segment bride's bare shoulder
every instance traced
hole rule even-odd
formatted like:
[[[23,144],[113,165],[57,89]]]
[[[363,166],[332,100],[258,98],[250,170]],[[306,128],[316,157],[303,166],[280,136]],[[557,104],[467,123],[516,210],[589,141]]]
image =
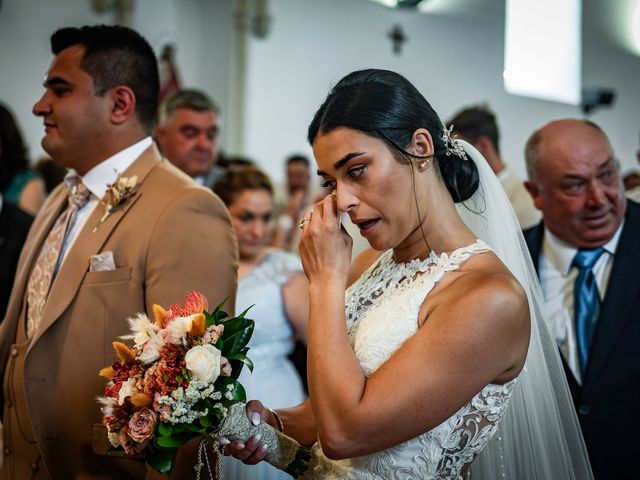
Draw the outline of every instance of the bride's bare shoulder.
[[[487,295],[487,307],[492,301],[499,302],[509,302],[517,306],[528,306],[526,292],[522,286],[495,254],[491,253],[485,255],[477,255],[470,259],[462,269],[462,274],[450,286],[461,293],[466,292],[470,297]]]
[[[467,312],[470,319],[480,316],[486,317],[503,324],[507,323],[516,328],[523,321],[528,321],[528,301],[524,288],[498,258],[493,254],[487,255],[476,255],[471,258],[452,276],[448,282],[444,282],[435,289],[432,299],[427,298],[427,308],[424,313],[435,310],[437,306],[446,304],[449,311],[455,304],[455,308]]]

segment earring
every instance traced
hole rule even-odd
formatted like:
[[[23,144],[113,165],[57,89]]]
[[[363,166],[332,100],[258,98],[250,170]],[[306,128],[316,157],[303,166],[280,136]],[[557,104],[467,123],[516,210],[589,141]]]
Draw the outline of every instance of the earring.
[[[428,161],[427,160],[423,160],[418,164],[418,168],[421,170],[425,170],[426,169],[428,165]]]

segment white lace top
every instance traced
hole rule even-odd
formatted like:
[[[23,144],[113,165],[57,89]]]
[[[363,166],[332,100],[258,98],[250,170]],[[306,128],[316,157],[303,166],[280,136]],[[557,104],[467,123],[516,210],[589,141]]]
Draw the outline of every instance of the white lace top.
[[[417,259],[405,264],[394,263],[392,250],[384,253],[346,292],[346,312],[350,341],[365,375],[369,376],[387,360],[405,341],[417,331],[419,310],[425,298],[445,273],[458,269],[471,255],[491,250],[483,241],[477,240],[474,244],[457,249],[449,255],[432,253],[430,257],[422,261]],[[310,467],[302,479],[393,479],[398,480],[421,479],[444,479],[459,480],[461,469],[478,454],[497,430],[497,424],[508,404],[516,379],[502,385],[488,384],[454,415],[432,430],[394,447],[366,456],[338,461],[326,459],[317,443],[314,447]]]

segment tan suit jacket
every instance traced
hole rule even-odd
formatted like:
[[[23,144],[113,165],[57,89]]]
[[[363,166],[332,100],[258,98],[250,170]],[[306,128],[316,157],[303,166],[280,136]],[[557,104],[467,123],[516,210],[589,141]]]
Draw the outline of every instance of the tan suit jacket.
[[[232,310],[235,303],[237,260],[237,246],[228,213],[219,199],[161,158],[155,146],[150,146],[122,175],[126,177],[137,176],[141,185],[136,195],[93,231],[104,211],[104,205],[97,206],[78,235],[59,270],[52,286],[37,333],[30,343],[25,340],[25,320],[26,286],[34,261],[50,229],[66,203],[66,191],[63,185],[54,190],[35,221],[21,256],[6,316],[0,328],[0,363],[4,380],[4,452],[3,478],[52,478],[59,479],[144,478],[146,470],[142,461],[95,454],[104,444],[105,429],[99,428],[102,416],[95,398],[104,392],[104,380],[97,376],[98,370],[116,360],[110,343],[128,332],[127,318],[139,312],[151,313],[154,302],[167,307],[181,300],[185,293],[195,289],[205,294],[212,307],[226,298],[227,311]],[[88,272],[90,256],[106,251],[113,251],[116,270],[102,272]],[[31,442],[32,447],[25,448],[25,434]]]

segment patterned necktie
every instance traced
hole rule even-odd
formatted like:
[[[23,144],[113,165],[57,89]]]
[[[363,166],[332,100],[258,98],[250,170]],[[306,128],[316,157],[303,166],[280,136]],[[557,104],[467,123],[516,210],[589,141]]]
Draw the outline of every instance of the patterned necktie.
[[[27,335],[30,340],[37,330],[53,279],[56,273],[60,255],[67,233],[74,224],[78,211],[87,203],[91,195],[89,190],[83,185],[78,177],[72,177],[66,180],[70,186],[68,194],[68,206],[59,216],[49,233],[41,249],[28,281],[27,290]]]
[[[600,297],[595,277],[592,268],[604,250],[601,246],[595,249],[579,249],[574,258],[573,263],[579,270],[574,286],[574,307],[576,334],[580,367],[580,371],[584,374],[586,368],[589,351],[594,331],[600,308]]]

